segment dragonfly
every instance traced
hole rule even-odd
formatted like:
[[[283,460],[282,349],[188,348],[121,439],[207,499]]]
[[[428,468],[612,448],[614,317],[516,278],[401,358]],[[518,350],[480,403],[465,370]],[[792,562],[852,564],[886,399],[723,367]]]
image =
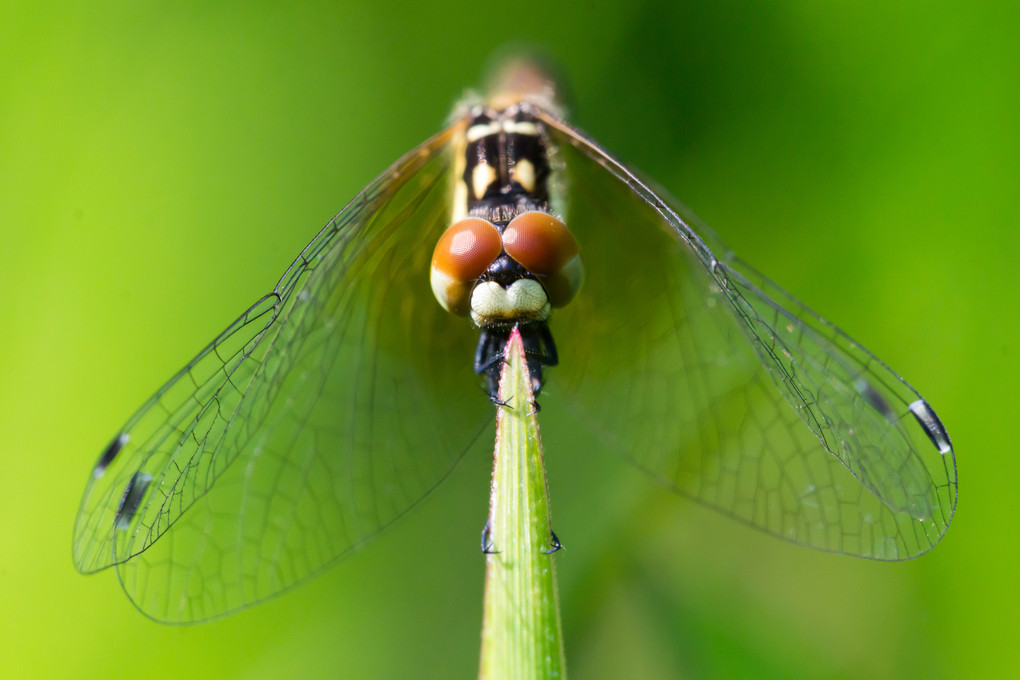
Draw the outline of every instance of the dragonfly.
[[[552,81],[533,61],[513,60],[487,96],[471,95],[458,105],[448,126],[391,165],[322,228],[274,285],[158,390],[127,421],[92,465],[74,526],[72,559],[82,574],[113,568],[133,605],[154,620],[182,625],[218,618],[286,592],[357,550],[422,501],[491,430],[502,343],[514,327],[520,328],[544,419],[564,412],[664,486],[757,529],[811,548],[879,560],[903,560],[921,555],[938,543],[950,525],[957,501],[956,461],[950,438],[931,405],[882,361],[734,254],[690,210],[566,121]]]

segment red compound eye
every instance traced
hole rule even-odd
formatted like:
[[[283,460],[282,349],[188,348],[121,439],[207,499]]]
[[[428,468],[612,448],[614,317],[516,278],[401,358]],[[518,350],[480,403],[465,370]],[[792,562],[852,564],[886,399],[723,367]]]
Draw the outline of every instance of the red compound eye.
[[[533,211],[521,214],[511,221],[503,232],[503,246],[510,257],[537,276],[547,292],[551,304],[555,307],[563,306],[572,299],[579,289],[583,280],[583,272],[577,240],[563,222],[544,212]]]
[[[434,249],[430,278],[434,294],[442,306],[452,313],[463,315],[468,314],[470,293],[476,279],[484,272],[501,253],[502,245],[498,229],[488,221],[478,218],[469,217],[458,222],[445,231]]]

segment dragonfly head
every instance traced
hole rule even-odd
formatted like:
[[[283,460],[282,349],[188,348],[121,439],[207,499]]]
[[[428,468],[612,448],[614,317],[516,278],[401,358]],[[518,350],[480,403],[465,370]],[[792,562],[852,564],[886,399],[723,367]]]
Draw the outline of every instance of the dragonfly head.
[[[543,211],[527,211],[516,216],[503,227],[475,216],[462,219],[449,228],[439,240],[433,255],[430,279],[434,294],[441,305],[451,313],[470,316],[479,327],[518,321],[545,321],[553,307],[562,307],[572,299],[583,283],[583,268],[576,239],[562,221]]]

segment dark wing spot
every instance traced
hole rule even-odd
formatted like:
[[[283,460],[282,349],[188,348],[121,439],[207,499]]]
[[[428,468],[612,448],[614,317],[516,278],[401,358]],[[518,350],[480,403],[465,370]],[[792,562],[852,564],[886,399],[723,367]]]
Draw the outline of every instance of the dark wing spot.
[[[96,479],[102,476],[110,464],[130,439],[129,434],[125,432],[116,436],[102,453],[96,463],[93,470],[93,475]]]
[[[927,402],[921,398],[909,405],[911,411],[932,442],[942,455],[952,451],[952,446],[947,433],[941,421]]]
[[[871,407],[883,415],[888,420],[894,420],[894,414],[888,403],[875,389],[872,385],[862,378],[855,381],[855,386],[860,394],[865,398]]]
[[[115,521],[115,525],[118,529],[127,530],[130,525],[153,478],[151,474],[139,471],[132,476],[126,487],[117,510]]]

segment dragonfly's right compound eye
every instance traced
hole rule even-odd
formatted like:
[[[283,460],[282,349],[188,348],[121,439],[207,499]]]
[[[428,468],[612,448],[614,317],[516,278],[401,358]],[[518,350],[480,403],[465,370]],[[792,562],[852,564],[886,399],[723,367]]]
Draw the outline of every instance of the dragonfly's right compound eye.
[[[476,281],[500,255],[503,247],[500,233],[496,226],[482,218],[468,217],[454,224],[442,236],[434,249],[430,278],[432,289],[436,298],[445,309],[454,314],[465,316],[470,312],[470,295]]]
[[[507,226],[502,237],[507,254],[530,272],[539,276],[552,307],[562,307],[572,299],[582,285],[584,274],[576,239],[562,221],[543,211],[529,211],[516,216]]]

